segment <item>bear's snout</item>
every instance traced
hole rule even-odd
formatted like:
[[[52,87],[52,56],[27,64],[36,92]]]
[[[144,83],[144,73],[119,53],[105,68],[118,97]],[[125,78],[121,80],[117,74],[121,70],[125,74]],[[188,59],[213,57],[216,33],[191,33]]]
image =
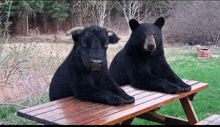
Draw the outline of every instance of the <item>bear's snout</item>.
[[[95,71],[101,70],[103,65],[102,64],[102,60],[100,59],[92,59],[91,62],[91,68],[94,72]]]
[[[152,51],[154,49],[155,45],[151,44],[149,44],[147,45],[148,49],[148,50]]]
[[[144,49],[150,52],[154,51],[155,49],[156,51],[156,43],[154,38],[152,34],[151,36],[147,36],[145,40],[144,47]]]

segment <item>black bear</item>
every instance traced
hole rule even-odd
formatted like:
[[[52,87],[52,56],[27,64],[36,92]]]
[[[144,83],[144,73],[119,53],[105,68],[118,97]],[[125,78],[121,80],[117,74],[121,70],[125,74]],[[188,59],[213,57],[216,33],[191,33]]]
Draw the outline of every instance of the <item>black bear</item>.
[[[77,27],[72,29],[67,32],[67,35],[72,34],[72,37],[75,43],[72,50],[66,59],[59,67],[55,73],[50,84],[49,95],[50,100],[52,101],[71,96],[82,100],[96,102],[113,105],[117,106],[126,103],[134,103],[134,97],[129,96],[124,90],[119,87],[116,83],[110,76],[107,66],[106,51],[108,47],[108,44],[112,44],[117,43],[119,39],[115,33],[113,32],[97,26],[92,26],[87,28],[81,27]]]
[[[188,85],[181,80],[172,70],[165,59],[163,45],[161,28],[164,26],[165,20],[162,16],[153,23],[147,23],[139,24],[139,22],[134,19],[130,19],[129,23],[132,33],[128,41],[122,50],[117,53],[110,65],[109,71],[112,78],[120,85],[130,84],[135,87],[142,89],[151,90],[173,94],[191,90],[191,86]]]

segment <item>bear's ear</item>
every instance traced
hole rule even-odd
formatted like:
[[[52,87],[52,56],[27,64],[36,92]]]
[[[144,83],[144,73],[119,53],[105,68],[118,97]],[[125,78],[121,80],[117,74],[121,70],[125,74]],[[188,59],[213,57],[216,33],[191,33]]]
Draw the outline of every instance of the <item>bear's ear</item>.
[[[163,26],[165,22],[165,19],[162,17],[161,17],[157,19],[154,24],[160,28],[160,30]]]
[[[115,44],[121,39],[117,36],[118,35],[112,32],[108,32],[109,39],[109,43],[111,44]]]
[[[133,32],[139,25],[140,25],[137,20],[133,19],[132,18],[129,22],[130,27]]]

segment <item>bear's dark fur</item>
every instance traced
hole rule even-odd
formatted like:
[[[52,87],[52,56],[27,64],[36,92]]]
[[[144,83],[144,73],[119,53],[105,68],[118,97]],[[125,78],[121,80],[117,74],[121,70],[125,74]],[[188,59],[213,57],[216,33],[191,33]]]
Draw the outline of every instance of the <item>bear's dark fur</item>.
[[[95,26],[90,27],[86,28],[80,33],[72,34],[72,37],[75,43],[73,48],[69,55],[63,63],[59,67],[55,73],[53,77],[50,85],[49,94],[50,100],[52,101],[71,96],[83,100],[113,105],[120,105],[124,103],[130,103],[134,102],[134,98],[125,93],[123,89],[120,88],[110,76],[107,67],[107,62],[106,55],[107,45],[117,43],[119,39],[116,34],[112,33],[108,36],[108,32],[106,29]]]
[[[191,87],[182,81],[172,70],[165,59],[162,38],[162,34],[161,29],[165,22],[164,18],[160,17],[153,23],[146,23],[140,24],[134,19],[130,19],[129,23],[132,33],[128,41],[122,50],[116,55],[111,64],[109,69],[111,77],[120,85],[130,84],[135,87],[142,89],[158,91],[173,94],[185,91],[190,91]]]

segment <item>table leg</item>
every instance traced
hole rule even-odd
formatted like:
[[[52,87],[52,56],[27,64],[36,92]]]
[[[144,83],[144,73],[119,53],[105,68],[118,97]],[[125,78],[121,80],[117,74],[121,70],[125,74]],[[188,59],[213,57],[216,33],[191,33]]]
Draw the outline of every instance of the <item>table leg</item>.
[[[132,122],[134,118],[130,118],[132,119],[129,119],[125,121],[122,122],[121,125],[131,125]]]
[[[189,97],[184,97],[186,98],[181,98],[180,101],[185,112],[187,118],[189,122],[189,125],[192,125],[198,122],[198,119],[195,111]]]
[[[192,94],[188,96],[191,102],[192,101],[193,101],[195,97],[196,93]]]

